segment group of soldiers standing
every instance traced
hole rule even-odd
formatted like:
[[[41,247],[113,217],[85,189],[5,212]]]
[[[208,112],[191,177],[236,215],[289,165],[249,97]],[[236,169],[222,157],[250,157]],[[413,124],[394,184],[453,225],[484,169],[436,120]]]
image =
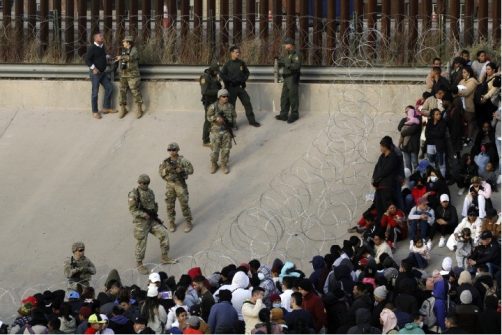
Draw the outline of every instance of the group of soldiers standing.
[[[245,62],[240,59],[240,48],[233,45],[229,50],[230,58],[222,68],[217,64],[213,64],[201,75],[199,80],[205,114],[202,136],[203,145],[211,147],[210,160],[210,173],[214,174],[220,168],[225,175],[229,173],[229,159],[234,133],[237,129],[235,103],[238,97],[244,107],[248,123],[254,127],[262,126],[256,120],[249,95],[246,90],[246,83],[250,74]],[[158,208],[153,191],[149,188],[150,177],[144,173],[138,177],[138,186],[128,193],[129,211],[133,217],[134,235],[136,241],[135,255],[138,271],[143,274],[148,274],[148,270],[142,262],[145,256],[148,233],[155,235],[160,240],[161,264],[174,264],[178,262],[169,256],[169,244],[168,231],[172,233],[176,231],[175,216],[175,202],[178,197],[185,220],[184,233],[192,231],[192,215],[188,202],[189,196],[186,180],[194,171],[192,163],[179,154],[180,146],[176,143],[170,143],[167,149],[169,156],[159,165],[159,174],[166,182],[166,192],[165,196],[168,224],[167,228],[158,216]],[[284,41],[284,53],[277,61],[282,71],[283,83],[280,114],[274,117],[278,120],[294,123],[299,117],[298,109],[299,105],[298,89],[300,75],[301,59],[295,49],[293,39],[287,37]],[[142,106],[143,101],[140,89],[139,56],[132,37],[126,37],[122,42],[123,47],[119,56],[113,58],[120,71],[120,92],[119,101],[120,107],[119,118],[123,118],[127,113],[127,90],[130,90],[137,105],[137,118],[141,118],[144,113]],[[102,33],[94,34],[94,44],[90,46],[86,59],[92,82],[92,96],[93,116],[99,119],[102,113],[113,113],[107,98],[111,96],[110,85],[102,82],[106,78],[102,67],[103,61],[102,57],[110,58],[104,51]],[[95,269],[87,264],[85,272],[75,270],[74,265],[85,260],[85,256],[79,254],[79,250],[84,250],[83,243],[78,242],[72,247],[73,257],[65,265],[65,273],[70,283],[88,283],[91,274],[95,274]],[[100,84],[105,87],[104,111],[97,111],[97,94]]]

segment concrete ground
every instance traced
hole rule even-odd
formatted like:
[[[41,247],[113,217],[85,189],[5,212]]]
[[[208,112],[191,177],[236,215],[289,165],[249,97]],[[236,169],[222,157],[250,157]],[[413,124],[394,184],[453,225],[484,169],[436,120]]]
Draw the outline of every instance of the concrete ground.
[[[127,209],[127,194],[135,186],[138,174],[149,173],[160,208],[159,214],[165,220],[164,186],[156,168],[167,155],[166,145],[174,140],[180,144],[182,154],[194,164],[195,172],[188,180],[191,207],[194,218],[194,230],[187,235],[180,229],[170,235],[171,255],[181,260],[178,265],[160,266],[158,242],[150,235],[145,262],[150,269],[178,276],[192,266],[200,266],[206,275],[228,264],[257,258],[270,265],[275,257],[291,260],[309,274],[312,255],[328,253],[330,246],[348,238],[347,230],[370,204],[366,196],[371,192],[370,177],[379,153],[379,139],[388,133],[397,140],[396,127],[403,107],[413,102],[421,88],[405,87],[390,96],[384,85],[355,86],[345,85],[323,87],[325,109],[313,111],[303,105],[300,120],[292,125],[274,120],[274,112],[269,109],[256,112],[261,129],[248,126],[240,105],[238,113],[237,145],[231,150],[229,175],[209,173],[209,149],[201,145],[202,112],[198,110],[184,111],[168,110],[150,111],[139,121],[132,114],[119,121],[116,114],[105,116],[101,121],[93,120],[87,110],[48,110],[44,108],[0,108],[0,206],[2,229],[0,236],[0,320],[9,321],[15,314],[21,298],[43,290],[65,288],[63,262],[71,253],[71,244],[79,239],[86,243],[86,255],[96,264],[97,274],[91,282],[98,292],[102,289],[107,273],[113,268],[117,268],[125,284],[145,284],[146,278],[134,270],[134,244],[131,217]],[[434,246],[431,270],[439,265],[447,250]],[[406,256],[408,243],[404,241],[397,252],[397,260]],[[459,208],[461,203],[452,187],[453,203]],[[177,224],[182,224],[181,211],[177,207]],[[498,193],[496,203],[501,203]]]

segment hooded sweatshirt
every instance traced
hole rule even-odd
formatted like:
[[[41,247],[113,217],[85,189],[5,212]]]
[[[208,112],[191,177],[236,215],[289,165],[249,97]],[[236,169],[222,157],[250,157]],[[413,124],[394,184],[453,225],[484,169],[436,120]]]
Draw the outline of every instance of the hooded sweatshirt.
[[[445,321],[447,310],[447,290],[448,292],[447,282],[444,280],[440,280],[434,284],[433,295],[435,298],[435,303],[433,308],[437,321],[438,326],[440,327],[442,331],[445,331]]]
[[[375,334],[379,334],[382,332],[377,328],[371,326],[371,313],[369,309],[363,308],[359,308],[356,312],[356,325],[350,328],[347,333],[350,334],[362,334],[366,333]]]
[[[310,276],[309,278],[310,280],[316,288],[316,290],[319,286],[319,281],[321,278],[326,266],[325,263],[323,256],[317,255],[312,260],[312,266],[314,270]]]
[[[133,324],[128,318],[123,315],[115,315],[110,318],[109,324],[109,328],[111,328],[115,333],[116,334],[127,334],[134,333]]]
[[[243,271],[237,271],[232,280],[232,284],[228,285],[224,285],[219,288],[214,294],[215,301],[219,301],[218,300],[217,296],[220,290],[224,289],[232,291],[232,305],[236,311],[238,315],[239,320],[243,321],[242,310],[242,306],[245,301],[251,299],[251,292],[248,288],[249,284],[249,278]]]
[[[396,316],[392,310],[385,308],[381,311],[380,318],[382,321],[382,334],[386,334],[388,333],[395,328],[397,324],[397,320]]]
[[[258,270],[258,276],[260,279],[260,284],[259,286],[263,288],[265,291],[264,297],[263,301],[266,306],[266,307],[270,308],[272,306],[272,302],[270,300],[270,296],[275,293],[279,293],[277,289],[273,280],[271,270],[268,266],[264,265],[262,265]]]

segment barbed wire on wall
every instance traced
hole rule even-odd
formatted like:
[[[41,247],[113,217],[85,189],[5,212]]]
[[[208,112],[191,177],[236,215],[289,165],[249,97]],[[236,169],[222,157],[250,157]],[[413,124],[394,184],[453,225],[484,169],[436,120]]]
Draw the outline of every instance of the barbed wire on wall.
[[[174,23],[162,16],[150,16],[145,25],[142,21],[143,16],[137,15],[138,22],[134,23],[129,20],[117,21],[115,16],[109,18],[113,26],[106,28],[104,22],[107,17],[101,17],[99,21],[93,21],[89,15],[85,17],[85,26],[79,26],[81,17],[69,17],[54,15],[41,22],[41,16],[30,17],[24,16],[21,21],[12,19],[9,24],[0,24],[0,62],[11,62],[82,63],[81,57],[90,41],[94,29],[107,32],[109,51],[117,53],[124,35],[134,35],[141,51],[143,64],[205,64],[225,58],[228,47],[233,44],[240,44],[249,64],[273,64],[273,58],[281,52],[281,43],[289,28],[294,30],[298,47],[304,56],[304,63],[308,65],[342,65],[348,62],[357,65],[348,58],[353,58],[376,65],[427,65],[435,57],[445,58],[450,56],[452,50],[458,51],[462,48],[471,46],[468,40],[477,41],[484,46],[494,47],[500,42],[492,40],[492,34],[480,37],[475,23],[469,32],[463,32],[456,18],[443,15],[440,20],[424,21],[421,16],[394,16],[386,21],[380,18],[373,27],[368,26],[367,20],[361,20],[358,26],[354,20],[342,21],[338,18],[330,21],[324,18],[317,20],[311,16],[296,16],[293,28],[286,26],[286,19],[279,27],[274,25],[275,17],[269,16],[265,31],[260,29],[260,21],[256,21],[251,31],[247,31],[248,23],[244,16],[242,20],[224,18],[200,20],[201,26],[196,26],[193,16],[177,16]],[[305,29],[299,24],[307,21]],[[41,26],[46,27],[42,37]],[[452,25],[456,23],[457,30],[453,30]],[[240,29],[235,28],[238,21]]]

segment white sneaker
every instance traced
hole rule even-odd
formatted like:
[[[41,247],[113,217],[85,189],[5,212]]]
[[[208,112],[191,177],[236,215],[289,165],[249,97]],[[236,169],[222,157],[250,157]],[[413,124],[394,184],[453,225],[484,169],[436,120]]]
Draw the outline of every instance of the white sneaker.
[[[409,249],[411,251],[414,244],[414,241],[412,240],[410,240],[410,244]]]
[[[432,248],[432,241],[429,239],[426,244],[428,250],[431,250]]]
[[[463,187],[462,189],[461,187],[458,192],[459,197],[460,196],[463,195],[464,191]]]
[[[443,236],[442,235],[439,241],[438,246],[440,248],[441,248],[445,246],[445,237]]]

